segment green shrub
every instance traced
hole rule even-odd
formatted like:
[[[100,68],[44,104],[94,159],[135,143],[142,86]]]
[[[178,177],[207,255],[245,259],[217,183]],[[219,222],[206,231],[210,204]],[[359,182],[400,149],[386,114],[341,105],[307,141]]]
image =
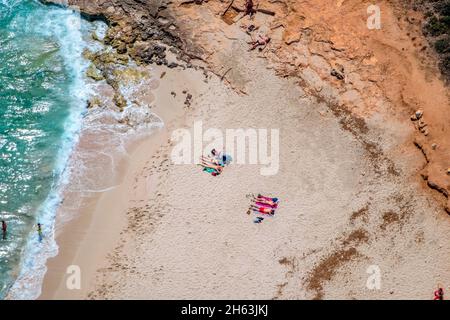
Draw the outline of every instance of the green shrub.
[[[445,25],[446,25],[447,29],[446,32],[448,33],[450,30],[450,16],[444,16],[439,19],[439,22]]]
[[[450,16],[450,1],[442,1],[435,4],[435,7],[438,13],[443,16]]]
[[[445,53],[450,51],[450,39],[446,38],[445,39],[441,39],[436,41],[434,45],[436,51],[441,54]]]
[[[448,28],[446,24],[441,22],[436,16],[432,16],[427,23],[425,28],[428,33],[432,36],[438,36],[444,34],[448,31]]]

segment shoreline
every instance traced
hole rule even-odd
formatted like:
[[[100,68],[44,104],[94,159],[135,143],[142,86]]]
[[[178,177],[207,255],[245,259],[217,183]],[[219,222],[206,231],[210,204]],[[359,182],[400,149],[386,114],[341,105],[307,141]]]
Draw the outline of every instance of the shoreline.
[[[40,3],[36,3],[29,7],[35,10],[43,10],[49,15],[45,18],[55,23],[55,27],[49,35],[44,25],[38,25],[36,32],[44,34],[60,46],[58,55],[64,62],[64,68],[66,68],[67,76],[71,81],[68,92],[73,98],[65,101],[69,110],[67,115],[63,122],[64,129],[60,138],[60,145],[56,154],[52,169],[55,177],[48,193],[42,200],[37,208],[26,242],[22,250],[20,262],[16,267],[14,281],[5,293],[5,299],[29,299],[38,293],[41,283],[40,278],[44,278],[46,260],[58,250],[53,237],[57,211],[61,201],[61,196],[68,183],[68,169],[71,157],[76,148],[83,123],[84,101],[89,94],[90,88],[84,75],[89,63],[81,57],[81,52],[92,44],[89,38],[90,32],[97,32],[101,26],[82,21],[78,29],[68,29],[66,24],[73,23],[78,16],[64,9],[56,8],[50,10]],[[36,236],[35,225],[39,221],[44,227],[44,236],[42,241]],[[58,24],[58,18],[62,24]]]
[[[158,129],[128,145],[128,156],[122,160],[118,170],[117,177],[120,182],[116,188],[102,192],[97,196],[92,198],[89,205],[82,208],[76,217],[59,228],[55,237],[61,251],[57,256],[48,260],[47,267],[47,272],[39,299],[49,299],[53,298],[68,299],[86,297],[92,287],[91,283],[82,282],[82,289],[71,292],[65,288],[66,269],[71,265],[75,264],[80,265],[82,272],[82,278],[90,282],[95,278],[96,267],[104,264],[107,253],[112,252],[120,234],[127,221],[124,213],[129,205],[129,200],[132,196],[136,172],[142,169],[147,162],[169,138],[169,128],[182,126],[184,114],[183,105],[181,98],[175,99],[171,94],[173,84],[178,87],[180,93],[186,87],[183,78],[179,77],[181,70],[170,69],[163,67],[159,67],[154,70],[155,75],[164,73],[164,81],[160,81],[160,86],[152,92],[156,95],[155,108],[151,110],[162,118],[165,124],[162,129]],[[202,72],[190,70],[201,82]],[[89,251],[88,257],[84,254]]]

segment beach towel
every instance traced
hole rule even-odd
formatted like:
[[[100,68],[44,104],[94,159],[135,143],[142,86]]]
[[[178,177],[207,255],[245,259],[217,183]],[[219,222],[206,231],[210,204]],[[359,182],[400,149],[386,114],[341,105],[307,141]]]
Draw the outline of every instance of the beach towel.
[[[219,174],[215,169],[211,168],[204,168],[203,171],[211,174],[216,176],[217,175]]]

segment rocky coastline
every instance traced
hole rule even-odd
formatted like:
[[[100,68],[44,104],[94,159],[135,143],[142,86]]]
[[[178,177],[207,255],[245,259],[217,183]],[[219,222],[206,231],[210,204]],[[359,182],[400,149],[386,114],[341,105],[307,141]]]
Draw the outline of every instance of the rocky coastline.
[[[352,123],[364,123],[364,119],[378,104],[374,101],[375,97],[389,102],[403,118],[423,108],[424,100],[408,87],[412,80],[406,69],[398,69],[393,73],[401,73],[402,83],[396,91],[392,89],[399,85],[397,80],[383,75],[388,61],[373,62],[383,57],[383,47],[397,38],[369,40],[363,32],[361,38],[353,41],[327,27],[322,21],[333,21],[333,12],[323,11],[320,18],[314,15],[315,4],[304,3],[300,14],[296,2],[288,1],[280,3],[261,1],[258,14],[267,15],[270,20],[269,36],[282,28],[282,41],[261,53],[269,60],[278,74],[284,77],[297,77],[309,93],[329,101],[331,109],[344,111],[337,114]],[[113,48],[114,53],[90,54],[85,55],[94,63],[88,75],[95,80],[103,79],[116,90],[113,103],[122,111],[127,102],[118,92],[113,70],[114,65],[125,64],[128,56],[139,65],[157,64],[178,67],[177,62],[166,59],[169,52],[185,63],[183,67],[193,67],[192,60],[208,65],[209,70],[221,76],[236,90],[236,85],[223,70],[214,64],[215,44],[201,38],[199,34],[191,34],[195,24],[185,26],[179,22],[190,21],[186,16],[199,10],[212,10],[221,22],[235,23],[243,17],[244,0],[231,3],[209,1],[177,1],[159,0],[137,1],[103,0],[95,1],[73,0],[66,1],[46,0],[45,3],[76,6],[87,19],[102,19],[108,23],[109,29],[102,43]],[[443,28],[436,39],[436,34],[430,38],[430,20],[433,16],[428,14],[430,3],[412,6],[400,1],[387,7],[397,19],[414,44],[414,55],[422,55],[425,62],[417,68],[433,69],[438,64],[444,78],[448,75],[446,67],[447,51],[441,48],[446,36],[445,16],[438,18]],[[439,120],[434,124],[427,118],[427,135],[422,134],[423,128],[417,128],[417,134],[412,142],[427,156],[423,171],[419,173],[431,189],[438,190],[445,198],[445,209],[450,212],[448,193],[450,182],[446,152],[450,144],[444,133],[434,137],[430,130],[440,126]],[[308,50],[315,60],[304,61],[297,51],[298,44],[306,46],[303,50]],[[405,43],[398,43],[389,48],[396,59],[398,55],[394,50],[405,50]],[[382,150],[368,140],[367,145],[375,154]],[[445,14],[448,3],[442,0],[440,13]],[[429,46],[421,42],[425,38],[436,44]],[[337,7],[344,7],[347,3],[340,1]],[[436,49],[440,63],[435,62]],[[424,13],[428,20],[420,20]],[[425,108],[426,118],[430,111]],[[366,48],[367,43],[374,47]]]

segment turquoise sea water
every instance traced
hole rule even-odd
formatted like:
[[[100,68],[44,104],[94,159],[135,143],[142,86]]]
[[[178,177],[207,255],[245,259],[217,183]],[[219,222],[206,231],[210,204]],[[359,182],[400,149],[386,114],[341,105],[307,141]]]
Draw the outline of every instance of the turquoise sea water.
[[[81,58],[84,44],[82,35],[86,22],[81,22],[77,14],[68,10],[45,6],[35,0],[0,0],[0,219],[6,221],[8,228],[6,239],[0,241],[0,298],[4,298],[9,290],[14,291],[13,298],[35,298],[39,291],[39,284],[45,272],[45,259],[57,250],[53,237],[53,226],[55,209],[60,201],[58,189],[64,176],[64,168],[76,139],[85,107],[84,101],[86,94],[83,81],[84,62]],[[44,239],[40,243],[35,227],[36,222],[43,223]]]

